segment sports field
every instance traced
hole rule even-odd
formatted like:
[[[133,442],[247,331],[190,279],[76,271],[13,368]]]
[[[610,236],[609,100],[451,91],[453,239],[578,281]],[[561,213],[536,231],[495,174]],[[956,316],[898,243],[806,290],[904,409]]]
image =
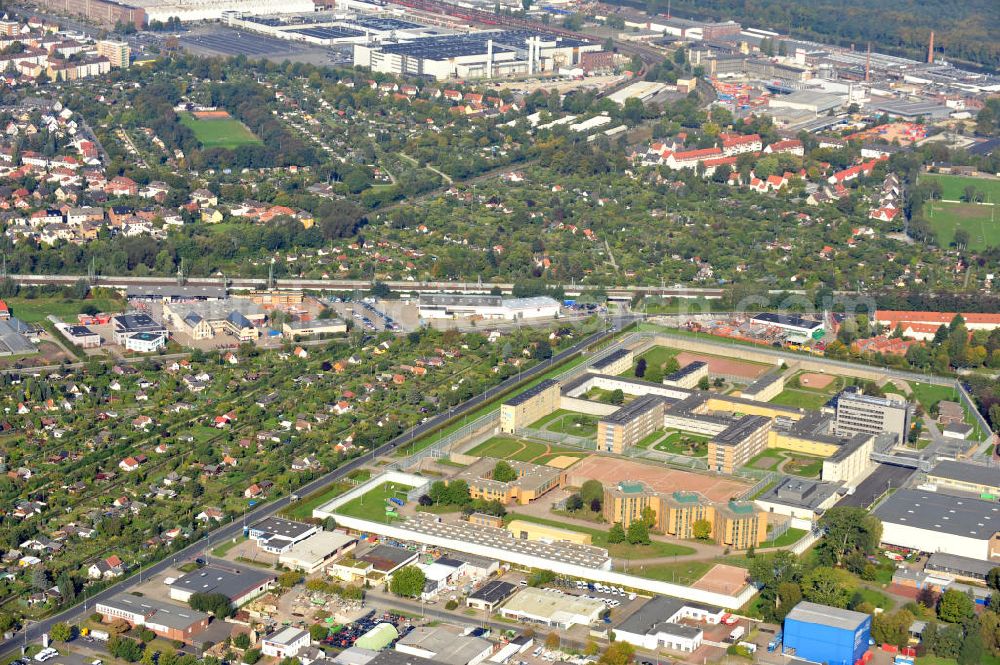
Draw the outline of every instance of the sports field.
[[[394,483],[382,483],[364,494],[348,502],[336,509],[336,513],[376,522],[388,522],[394,519],[386,514],[386,507],[389,498],[394,497],[398,498],[405,502],[407,493],[411,487]]]
[[[939,246],[947,247],[953,242],[956,229],[964,229],[969,235],[968,248],[972,250],[983,250],[989,247],[1000,246],[1000,215],[996,212],[997,205],[983,205],[968,203],[954,203],[939,201],[925,203],[924,214],[936,234]]]
[[[608,487],[624,480],[642,482],[659,492],[688,491],[700,493],[711,501],[724,502],[743,493],[751,485],[742,481],[718,476],[691,472],[612,457],[592,455],[570,469],[567,481],[569,485],[580,486],[588,479],[598,480]]]
[[[488,457],[527,462],[538,464],[546,464],[554,459],[561,457],[583,457],[589,454],[575,450],[552,445],[517,439],[509,436],[500,435],[492,438],[467,451],[467,455]]]
[[[260,140],[240,121],[231,117],[210,118],[200,119],[188,113],[183,113],[181,117],[181,122],[193,131],[200,144],[205,148],[219,147],[232,149],[242,145],[261,144]]]
[[[942,198],[946,200],[960,200],[966,187],[972,186],[985,195],[985,200],[992,202],[1000,202],[1000,179],[938,174],[922,174],[920,180],[935,181],[941,185],[942,191]]]

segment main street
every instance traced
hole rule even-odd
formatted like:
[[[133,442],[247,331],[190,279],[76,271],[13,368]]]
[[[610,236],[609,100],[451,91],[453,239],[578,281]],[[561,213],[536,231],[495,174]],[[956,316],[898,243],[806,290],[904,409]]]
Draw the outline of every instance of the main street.
[[[634,315],[616,320],[606,331],[596,332],[549,359],[499,384],[455,407],[411,428],[379,447],[347,462],[334,470],[295,490],[299,496],[306,496],[323,489],[378,457],[392,453],[403,444],[408,444],[455,418],[468,414],[498,396],[545,373],[554,365],[585,351],[591,346],[640,318]],[[165,572],[176,559],[193,559],[208,549],[212,541],[219,542],[241,535],[248,518],[255,522],[278,513],[292,502],[289,495],[249,510],[241,521],[234,520],[213,530],[204,540],[200,540],[142,570],[142,574],[148,578]],[[97,603],[129,589],[138,583],[139,575],[133,575],[85,599],[77,605],[38,622],[31,622],[9,639],[0,642],[0,654],[5,654],[48,633],[54,623],[76,621]]]

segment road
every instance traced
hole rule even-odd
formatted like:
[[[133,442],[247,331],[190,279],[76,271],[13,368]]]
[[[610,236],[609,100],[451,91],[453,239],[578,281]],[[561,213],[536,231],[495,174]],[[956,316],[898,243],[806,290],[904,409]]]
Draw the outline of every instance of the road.
[[[634,315],[617,320],[609,330],[595,333],[549,359],[523,372],[517,377],[512,377],[450,410],[437,415],[409,429],[378,448],[352,460],[296,490],[298,496],[306,496],[326,487],[380,456],[386,455],[443,425],[449,420],[463,416],[518,385],[548,371],[552,366],[581,352],[639,318]],[[9,639],[0,642],[0,654],[5,654],[49,631],[54,623],[75,620],[99,602],[129,589],[138,582],[138,575],[133,575],[87,598],[84,602],[38,622],[32,622]],[[209,533],[205,540],[200,540],[141,571],[148,578],[165,572],[172,564],[173,560],[194,558],[209,548],[212,541],[219,542],[242,534],[244,521],[236,521],[220,526]],[[286,496],[265,504],[261,504],[246,513],[254,522],[274,515],[290,504],[290,497]]]

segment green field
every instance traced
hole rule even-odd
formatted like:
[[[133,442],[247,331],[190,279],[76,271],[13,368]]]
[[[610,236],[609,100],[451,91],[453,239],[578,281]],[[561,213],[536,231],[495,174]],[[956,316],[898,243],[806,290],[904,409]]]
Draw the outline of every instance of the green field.
[[[963,229],[969,234],[968,249],[978,251],[1000,246],[1000,218],[995,211],[997,206],[934,201],[925,203],[924,214],[935,233],[939,247],[946,248],[953,242],[956,230]]]
[[[566,448],[517,439],[509,436],[500,435],[492,438],[467,451],[467,455],[489,457],[542,464],[554,457],[562,454],[566,455],[581,456],[580,451]]]
[[[553,520],[527,515],[509,513],[505,519],[507,523],[515,519],[551,526],[591,535],[591,543],[596,546],[607,548],[613,558],[638,559],[692,554],[696,551],[688,546],[653,540],[650,545],[608,544],[608,529],[589,528],[553,519]]]
[[[772,404],[797,408],[801,408],[813,410],[818,409],[829,400],[829,395],[816,391],[791,388],[787,388],[769,402]]]
[[[634,368],[640,359],[645,359],[648,367],[661,367],[670,359],[675,357],[681,351],[673,348],[660,346],[656,346],[651,348],[639,356],[635,358],[632,368],[623,373],[624,376],[634,377]]]
[[[392,497],[396,497],[406,501],[406,493],[412,488],[395,483],[383,483],[364,494],[346,503],[336,510],[336,513],[376,522],[386,522],[395,519],[387,516],[385,510],[388,499]]]
[[[957,400],[958,396],[954,388],[947,386],[914,382],[908,382],[912,390],[912,395],[923,407],[928,412],[933,405],[942,400]]]
[[[919,179],[937,181],[942,187],[942,198],[948,200],[960,200],[966,187],[971,185],[984,194],[989,202],[1000,202],[1000,179],[991,179],[966,176],[935,174],[922,174]]]
[[[353,488],[353,485],[346,482],[338,482],[330,486],[303,498],[296,502],[290,503],[282,512],[283,515],[292,519],[307,519],[312,517],[312,511]]]
[[[243,145],[258,144],[262,142],[241,122],[233,118],[219,119],[197,119],[193,115],[185,113],[181,115],[181,123],[192,130],[202,147],[207,148],[218,147],[232,149]]]
[[[628,573],[637,575],[644,578],[686,585],[690,585],[705,575],[715,562],[697,561],[689,561],[677,563],[652,565],[629,568]]]
[[[760,544],[759,549],[774,547],[786,547],[792,545],[803,537],[806,533],[804,529],[789,528],[780,536],[772,540],[768,540]]]
[[[684,455],[696,457],[703,457],[707,456],[707,444],[709,437],[684,433],[673,431],[666,438],[655,445],[653,449],[677,455]]]
[[[84,306],[91,305],[101,312],[121,312],[125,307],[125,302],[104,297],[98,297],[81,300],[48,297],[31,299],[16,297],[4,299],[11,311],[12,315],[27,323],[35,323],[45,320],[47,316],[52,315],[58,317],[67,323],[77,323],[77,316]]]
[[[582,437],[592,437],[596,434],[598,418],[596,417],[563,409],[559,409],[554,412],[540,419],[531,425],[532,428],[545,430],[557,433],[566,434]]]

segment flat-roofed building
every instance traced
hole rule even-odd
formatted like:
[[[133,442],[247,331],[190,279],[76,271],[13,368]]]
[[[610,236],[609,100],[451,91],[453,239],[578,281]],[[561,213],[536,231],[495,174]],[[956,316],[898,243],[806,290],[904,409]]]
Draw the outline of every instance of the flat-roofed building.
[[[597,621],[607,607],[603,602],[564,593],[556,589],[548,588],[544,589],[528,587],[523,589],[499,609],[502,617],[566,630],[577,624],[590,625]]]
[[[268,591],[275,585],[277,578],[274,574],[257,568],[244,566],[230,561],[209,559],[206,565],[182,576],[170,583],[170,598],[186,603],[194,593],[220,593],[229,598],[234,607],[238,607],[252,599]]]
[[[105,600],[99,601],[95,606],[96,612],[102,615],[102,621],[109,623],[119,619],[126,621],[131,626],[143,626],[160,636],[168,639],[188,642],[195,635],[209,626],[209,615],[184,606],[168,603],[147,597],[122,593]]]
[[[619,348],[599,360],[595,361],[588,366],[588,371],[601,374],[618,375],[624,373],[632,367],[634,357],[634,353],[631,349],[623,348]]]
[[[897,444],[904,444],[909,431],[910,415],[909,405],[905,400],[877,397],[844,390],[837,396],[835,427],[837,433],[850,435],[857,433],[878,434],[889,432],[895,435]]]
[[[147,314],[139,312],[132,312],[113,316],[111,320],[115,343],[124,345],[130,336],[140,332],[156,334],[166,336],[167,330],[164,325],[156,321]]]
[[[989,561],[1000,561],[1000,505],[996,502],[906,488],[898,490],[879,505],[872,514],[883,523],[882,539],[884,543],[923,552],[940,552]]]
[[[514,593],[517,588],[514,584],[500,580],[491,580],[475,591],[467,597],[467,606],[473,608],[492,612],[502,603]]]
[[[538,540],[546,542],[565,541],[588,545],[592,542],[591,534],[587,533],[524,520],[515,519],[508,524],[506,528],[517,538],[521,540]]]
[[[688,653],[695,651],[701,646],[703,638],[703,630],[699,627],[682,624],[681,620],[696,620],[718,625],[725,613],[722,608],[668,596],[655,596],[614,628],[616,640],[627,642],[641,648],[651,651],[661,648]]]
[[[263,655],[280,659],[296,657],[302,649],[309,647],[311,641],[309,632],[293,626],[287,626],[272,633],[262,639],[260,648]]]
[[[492,643],[480,637],[465,634],[464,628],[447,624],[429,627],[425,626],[416,627],[397,641],[394,647],[397,651],[419,657],[431,659],[444,665],[476,665],[491,655],[493,648]]]
[[[708,379],[709,375],[708,363],[703,361],[693,361],[678,370],[664,377],[662,381],[663,385],[671,386],[680,388],[691,389],[696,388],[703,379]]]
[[[792,477],[784,477],[775,485],[766,490],[755,499],[755,503],[764,510],[773,514],[788,516],[794,519],[812,522],[816,521],[823,512],[834,505],[840,498],[838,492],[839,484]]]
[[[504,432],[512,433],[521,428],[527,427],[541,418],[558,410],[560,403],[560,383],[553,379],[546,379],[534,386],[503,402],[501,406],[500,429]]]
[[[759,545],[766,540],[767,532],[767,514],[759,510],[750,502],[730,501],[726,503],[716,506],[713,524],[713,534],[716,543],[734,549],[748,549]]]
[[[785,385],[784,376],[781,371],[776,371],[764,375],[743,389],[740,396],[746,399],[762,402],[769,402],[780,394],[784,389]]]
[[[650,394],[640,396],[611,414],[600,418],[597,429],[597,444],[598,450],[620,454],[634,447],[647,436],[655,431],[663,428],[664,400],[660,396]]]
[[[948,488],[981,495],[988,495],[992,497],[1000,497],[1000,466],[976,464],[967,462],[951,461],[941,461],[927,475],[927,481],[940,487]]]
[[[248,531],[249,539],[255,541],[258,547],[271,553],[280,554],[287,551],[294,545],[312,536],[321,530],[318,526],[275,517],[269,517],[252,525]]]
[[[343,320],[336,318],[329,319],[316,319],[308,321],[293,321],[283,323],[282,330],[283,335],[287,338],[302,337],[309,337],[327,334],[342,334],[347,332],[347,324]]]
[[[754,316],[751,321],[755,324],[779,329],[785,332],[789,339],[805,341],[812,339],[820,339],[825,333],[824,325],[822,321],[807,319],[798,316],[765,312]]]
[[[83,348],[97,348],[101,346],[102,340],[99,334],[95,332],[88,327],[83,325],[64,325],[58,328],[68,339],[72,343]]]
[[[307,574],[311,574],[319,570],[332,559],[352,551],[357,543],[357,538],[339,531],[320,531],[294,544],[279,555],[279,563],[293,570],[299,570]]]
[[[979,582],[985,582],[990,571],[997,566],[996,562],[982,560],[941,552],[931,554],[925,566],[925,571],[940,574],[956,579]]]
[[[772,419],[761,415],[745,415],[721,432],[713,436],[708,443],[707,461],[710,469],[714,471],[731,474],[739,467],[744,465],[751,459],[762,452],[766,448],[772,424]]]
[[[515,504],[525,505],[553,489],[560,487],[563,480],[563,474],[561,470],[553,467],[514,460],[505,461],[517,474],[517,478],[510,481],[501,481],[493,479],[493,472],[499,460],[493,458],[483,457],[459,472],[453,479],[465,480],[469,486],[470,495],[473,499],[496,500],[504,505]]]

